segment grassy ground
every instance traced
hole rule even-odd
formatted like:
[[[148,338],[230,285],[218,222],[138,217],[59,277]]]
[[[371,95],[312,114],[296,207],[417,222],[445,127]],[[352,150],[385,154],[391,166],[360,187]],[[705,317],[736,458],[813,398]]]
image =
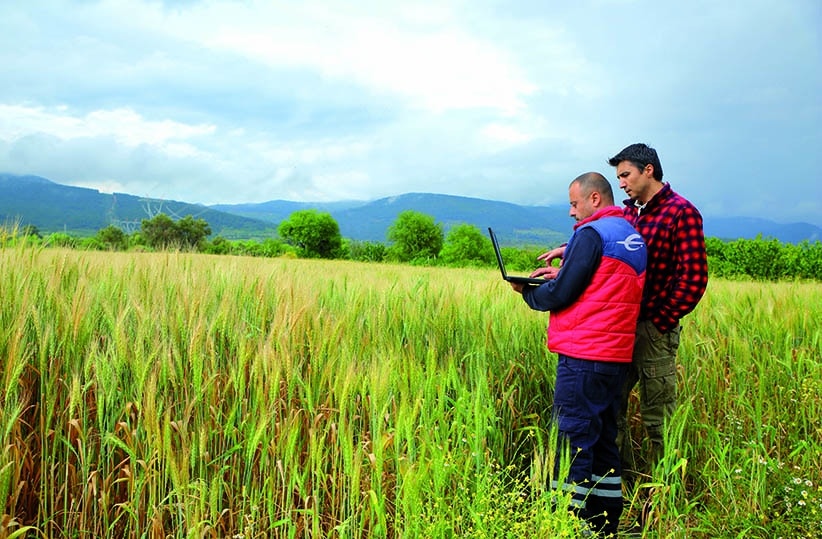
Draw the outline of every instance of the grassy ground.
[[[0,537],[538,537],[577,536],[579,525],[563,511],[554,512],[544,485],[553,453],[548,417],[555,359],[543,346],[547,315],[530,311],[494,271],[163,253],[100,253],[17,248],[0,250],[0,382],[0,443]],[[822,309],[822,285],[815,283],[752,284],[714,280],[698,310],[685,320],[681,348],[681,405],[669,431],[668,451],[660,466],[641,481],[624,521],[627,528],[647,500],[653,526],[646,537],[815,537],[822,532],[822,429],[822,346],[818,314]]]

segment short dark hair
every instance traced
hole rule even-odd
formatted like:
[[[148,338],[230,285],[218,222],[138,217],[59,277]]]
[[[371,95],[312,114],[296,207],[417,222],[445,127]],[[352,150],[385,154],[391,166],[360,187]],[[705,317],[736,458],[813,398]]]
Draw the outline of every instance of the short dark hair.
[[[659,158],[655,149],[643,143],[636,143],[626,147],[616,155],[608,160],[609,165],[616,167],[623,161],[627,161],[631,163],[641,171],[649,164],[653,166],[653,175],[656,180],[662,181],[663,176],[663,172]]]
[[[581,175],[574,179],[570,185],[578,184],[584,195],[586,196],[593,192],[598,192],[602,197],[606,205],[614,205],[614,200],[613,191],[611,186],[607,179],[602,174],[595,172],[589,172]]]

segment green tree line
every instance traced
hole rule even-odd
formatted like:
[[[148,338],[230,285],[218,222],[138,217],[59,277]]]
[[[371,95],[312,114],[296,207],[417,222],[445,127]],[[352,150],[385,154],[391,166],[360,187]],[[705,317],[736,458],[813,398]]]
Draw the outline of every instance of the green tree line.
[[[78,238],[62,232],[42,237],[36,227],[28,225],[18,229],[0,228],[0,246],[15,241],[25,241],[44,245],[95,250],[122,250],[149,251],[175,249],[213,254],[268,257],[287,256],[306,258],[344,259],[371,262],[396,262],[417,265],[433,265],[459,267],[492,267],[496,264],[492,246],[487,236],[474,225],[462,224],[451,227],[446,235],[442,225],[431,216],[412,210],[401,212],[388,229],[385,242],[361,241],[343,238],[337,223],[329,213],[315,210],[301,210],[293,213],[277,227],[277,237],[260,240],[228,240],[218,235],[210,239],[212,230],[206,221],[188,216],[175,221],[163,213],[142,221],[140,230],[130,234],[113,225],[101,229],[92,237]],[[705,238],[711,276],[770,281],[801,279],[822,280],[822,242],[783,243],[775,239],[758,237],[754,239],[721,240],[717,238]],[[552,245],[523,247],[502,247],[503,255],[510,270],[531,271],[535,266],[537,256]]]

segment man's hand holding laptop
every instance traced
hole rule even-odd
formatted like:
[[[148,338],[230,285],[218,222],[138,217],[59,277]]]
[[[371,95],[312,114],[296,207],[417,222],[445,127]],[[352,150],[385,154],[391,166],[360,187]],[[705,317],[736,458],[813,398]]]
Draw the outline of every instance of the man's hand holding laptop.
[[[560,248],[558,248],[543,254],[537,258],[541,260],[545,260],[547,266],[538,268],[528,276],[532,278],[542,278],[546,280],[555,279],[559,273],[560,267],[550,265],[553,258],[560,258],[560,264],[561,262],[561,255],[564,251],[564,246],[558,255],[550,257],[547,256]],[[522,283],[511,282],[512,288],[516,291],[521,293],[526,284]]]

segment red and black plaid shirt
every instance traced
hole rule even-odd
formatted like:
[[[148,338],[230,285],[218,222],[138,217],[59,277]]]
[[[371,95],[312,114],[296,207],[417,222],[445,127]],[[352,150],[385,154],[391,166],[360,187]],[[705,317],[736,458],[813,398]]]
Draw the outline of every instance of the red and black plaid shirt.
[[[663,333],[676,327],[680,319],[692,311],[701,299],[707,287],[708,271],[702,217],[694,205],[671,189],[667,182],[660,191],[641,209],[636,207],[633,200],[625,200],[624,215],[642,236],[647,245],[648,255],[645,286],[639,320],[649,320]]]

